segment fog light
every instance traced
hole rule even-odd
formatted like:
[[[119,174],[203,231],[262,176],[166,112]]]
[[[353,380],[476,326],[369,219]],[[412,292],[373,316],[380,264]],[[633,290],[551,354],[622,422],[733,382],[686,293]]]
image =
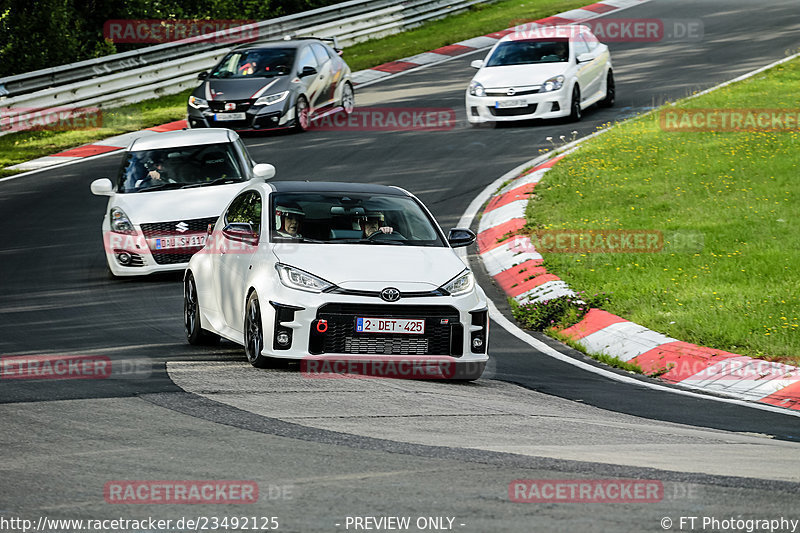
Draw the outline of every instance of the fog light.
[[[479,337],[475,337],[472,341],[472,347],[476,349],[480,348],[483,344],[483,340]]]
[[[120,264],[124,266],[129,266],[132,260],[132,255],[127,252],[122,252],[117,254],[117,259]]]
[[[290,341],[290,339],[288,333],[284,332],[279,332],[276,336],[276,341],[279,345],[284,346],[288,345]]]

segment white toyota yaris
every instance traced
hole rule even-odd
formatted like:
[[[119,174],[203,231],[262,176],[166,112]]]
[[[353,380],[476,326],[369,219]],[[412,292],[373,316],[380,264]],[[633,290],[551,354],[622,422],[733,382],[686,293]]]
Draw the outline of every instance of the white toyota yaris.
[[[474,243],[475,233],[466,229],[452,229],[446,237],[431,214],[417,198],[403,189],[381,185],[313,182],[254,183],[242,190],[224,211],[203,249],[190,260],[184,279],[184,313],[186,334],[191,345],[217,341],[220,336],[244,346],[248,361],[256,367],[266,367],[274,358],[347,361],[351,370],[354,359],[407,364],[406,369],[425,362],[435,362],[442,374],[403,373],[402,366],[384,366],[398,371],[389,377],[432,377],[463,380],[478,379],[487,363],[488,315],[486,296],[453,248]]]
[[[521,27],[500,40],[490,51],[484,60],[474,60],[470,66],[479,69],[466,91],[466,111],[469,122],[474,125],[491,122],[568,117],[574,121],[580,120],[582,110],[596,103],[607,108],[615,103],[615,87],[612,63],[608,47],[597,40],[588,27],[575,25]]]
[[[95,180],[90,186],[95,195],[110,196],[101,228],[108,267],[113,276],[133,276],[165,271],[183,270],[192,254],[203,247],[209,223],[213,225],[233,196],[253,179],[270,179],[276,172],[272,165],[254,163],[237,133],[227,129],[216,128],[203,130],[186,130],[152,135],[135,140],[127,147],[115,185],[108,177]]]

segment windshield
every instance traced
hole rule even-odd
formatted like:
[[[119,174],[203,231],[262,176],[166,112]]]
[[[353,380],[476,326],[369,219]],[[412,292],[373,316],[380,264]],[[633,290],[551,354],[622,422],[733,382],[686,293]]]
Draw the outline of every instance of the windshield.
[[[296,49],[292,48],[272,48],[268,49],[244,50],[229,53],[217,67],[210,73],[210,78],[243,78],[266,77],[289,74],[294,61]]]
[[[487,67],[530,64],[568,62],[569,56],[568,39],[543,41],[539,40],[527,41],[509,41],[499,45],[487,62]]]
[[[408,197],[376,194],[338,193],[276,193],[272,195],[271,240],[279,242],[306,242],[339,244],[441,246],[446,246],[434,223],[417,201]]]
[[[235,182],[245,180],[238,158],[231,143],[212,144],[128,152],[122,164],[118,178],[118,193],[133,193],[171,189],[189,188]]]

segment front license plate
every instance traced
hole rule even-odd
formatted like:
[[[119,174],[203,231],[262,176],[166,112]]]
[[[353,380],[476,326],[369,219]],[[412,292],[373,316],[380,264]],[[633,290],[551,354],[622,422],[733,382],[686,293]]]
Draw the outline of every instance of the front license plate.
[[[528,105],[526,100],[506,100],[504,101],[496,101],[495,107],[499,109],[500,108],[514,108],[525,107]]]
[[[187,248],[200,247],[205,246],[206,234],[194,234],[190,235],[156,238],[155,241],[155,249],[159,250],[177,248]]]
[[[215,121],[230,121],[245,120],[247,114],[243,113],[219,113],[215,114]]]
[[[401,319],[385,318],[357,317],[356,324],[356,332],[367,333],[391,333],[414,334],[424,334],[425,330],[425,319]]]

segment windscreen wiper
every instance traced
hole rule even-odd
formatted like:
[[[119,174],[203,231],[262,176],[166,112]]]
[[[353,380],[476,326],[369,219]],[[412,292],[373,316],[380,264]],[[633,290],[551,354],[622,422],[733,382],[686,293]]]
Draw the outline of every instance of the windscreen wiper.
[[[239,178],[231,177],[221,177],[223,178],[218,178],[209,182],[204,182],[185,185],[184,184],[183,188],[191,188],[200,187],[211,186],[219,184],[226,182],[230,182],[231,183],[236,182],[240,180]]]

